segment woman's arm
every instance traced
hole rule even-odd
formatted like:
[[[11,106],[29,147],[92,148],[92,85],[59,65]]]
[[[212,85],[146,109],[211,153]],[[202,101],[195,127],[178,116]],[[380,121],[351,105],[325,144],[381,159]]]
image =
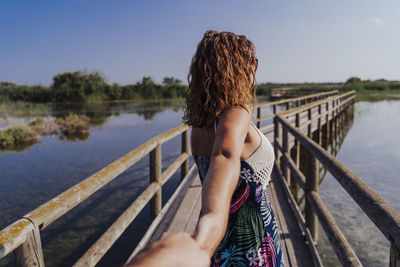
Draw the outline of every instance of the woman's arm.
[[[221,116],[216,132],[215,140],[209,168],[204,180],[202,192],[202,205],[201,216],[198,222],[194,236],[195,240],[199,243],[201,249],[204,250],[211,256],[225,234],[229,215],[230,202],[238,181],[240,173],[240,159],[244,145],[244,141],[248,131],[250,120],[250,115],[244,108],[231,108]]]

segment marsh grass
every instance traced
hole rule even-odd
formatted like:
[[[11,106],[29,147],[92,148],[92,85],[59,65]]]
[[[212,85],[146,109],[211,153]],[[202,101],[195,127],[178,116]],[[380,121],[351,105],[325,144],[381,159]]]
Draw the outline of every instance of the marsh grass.
[[[0,146],[2,149],[6,148],[12,150],[19,150],[24,147],[29,146],[35,143],[40,141],[41,138],[39,134],[27,126],[22,125],[18,125],[7,129],[0,132]]]
[[[87,116],[70,113],[70,114],[63,118],[61,117],[56,119],[48,120],[41,118],[39,118],[31,122],[27,125],[19,125],[0,131],[0,150],[10,150],[21,151],[41,140],[41,136],[54,135],[58,135],[61,140],[66,139],[71,141],[78,140],[86,140],[90,133],[90,120]]]

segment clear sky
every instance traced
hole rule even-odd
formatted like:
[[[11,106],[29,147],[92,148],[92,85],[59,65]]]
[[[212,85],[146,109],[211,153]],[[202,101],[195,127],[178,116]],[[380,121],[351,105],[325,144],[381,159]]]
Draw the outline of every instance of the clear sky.
[[[156,82],[161,82],[163,77],[174,76],[185,82],[191,58],[199,41],[206,30],[211,29],[230,31],[245,35],[255,43],[259,60],[258,82],[305,82],[344,81],[351,76],[358,76],[363,79],[383,79],[400,80],[400,1],[396,0],[239,0],[203,0],[199,1],[179,0],[134,0],[130,1],[74,0],[63,1],[45,0],[0,0],[0,80],[31,84],[37,83],[50,84],[55,73],[78,70],[99,71],[111,82],[125,84],[138,82],[144,76],[151,76]]]

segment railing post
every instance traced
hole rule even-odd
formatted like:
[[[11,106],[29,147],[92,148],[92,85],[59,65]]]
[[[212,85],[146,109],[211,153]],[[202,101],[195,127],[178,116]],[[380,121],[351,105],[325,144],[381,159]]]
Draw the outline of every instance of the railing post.
[[[306,151],[307,159],[306,179],[305,190],[305,195],[312,191],[318,192],[319,176],[319,163],[317,159],[310,153],[312,152]],[[318,220],[310,202],[306,198],[305,209],[305,218],[307,229],[308,227],[315,243],[318,239]]]
[[[299,170],[300,166],[300,143],[295,137],[295,160],[296,166]],[[296,113],[295,118],[295,127],[298,128],[300,127],[300,114],[298,113]]]
[[[300,143],[295,137],[294,140],[294,160],[296,164],[297,169],[300,169]],[[298,192],[300,188],[296,180],[297,179],[290,179],[290,186],[291,192],[297,204],[299,200],[298,197]],[[295,118],[295,127],[298,128],[300,127],[300,114],[298,113],[296,113]]]
[[[331,130],[330,119],[329,121],[330,109],[330,104],[331,103],[327,102],[326,107],[326,140],[327,144],[326,145],[326,149],[328,149],[328,147],[331,141],[330,140],[332,134]]]
[[[287,102],[286,105],[286,110],[289,110],[290,106],[290,102]]]
[[[33,266],[44,267],[44,261],[41,242],[40,233],[39,229],[35,226],[31,233],[28,234],[25,242],[19,247],[14,251],[15,266],[20,267],[28,267]]]
[[[257,119],[260,119],[261,115],[261,107],[257,107]],[[260,128],[260,120],[258,120],[257,123],[257,128]]]
[[[282,127],[282,147],[283,151],[282,153],[290,157],[289,152],[289,148],[288,133],[287,129],[284,127]],[[288,165],[285,163],[287,162],[283,160],[282,163],[283,164],[282,171],[283,175],[285,178],[288,185],[291,183],[290,179],[290,175]]]
[[[274,104],[273,107],[273,114],[276,114],[276,104]]]
[[[391,241],[390,250],[390,261],[389,266],[392,267],[400,267],[400,249],[392,242]]]
[[[181,152],[189,154],[189,128],[182,133],[181,140]],[[189,171],[189,157],[188,157],[181,166],[181,181],[185,178]]]
[[[322,119],[321,116],[322,118],[322,104],[318,105],[318,127],[317,125],[318,133],[318,142],[321,146],[322,144],[322,127],[321,123]]]
[[[335,100],[332,100],[332,120],[335,116]]]
[[[279,150],[277,145],[279,142],[280,137],[279,124],[275,116],[274,119],[274,148],[275,160],[278,166],[280,166],[279,154]]]
[[[150,183],[155,182],[160,182],[161,176],[161,163],[162,165],[161,158],[161,146],[159,143],[156,148],[150,152]],[[150,204],[151,220],[152,220],[161,212],[162,206],[162,190],[161,185],[159,189],[155,194],[154,197],[151,199]]]
[[[310,138],[312,134],[312,108],[310,108],[307,110],[308,116],[308,123],[309,121],[308,128],[307,134]]]

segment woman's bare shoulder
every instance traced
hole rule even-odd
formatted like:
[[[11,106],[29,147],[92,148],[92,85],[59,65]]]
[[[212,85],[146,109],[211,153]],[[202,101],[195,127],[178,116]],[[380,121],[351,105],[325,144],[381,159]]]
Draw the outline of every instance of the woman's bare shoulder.
[[[245,108],[239,106],[235,106],[223,112],[220,118],[219,124],[221,124],[229,127],[230,126],[239,126],[241,125],[246,126],[250,123],[251,115]]]

